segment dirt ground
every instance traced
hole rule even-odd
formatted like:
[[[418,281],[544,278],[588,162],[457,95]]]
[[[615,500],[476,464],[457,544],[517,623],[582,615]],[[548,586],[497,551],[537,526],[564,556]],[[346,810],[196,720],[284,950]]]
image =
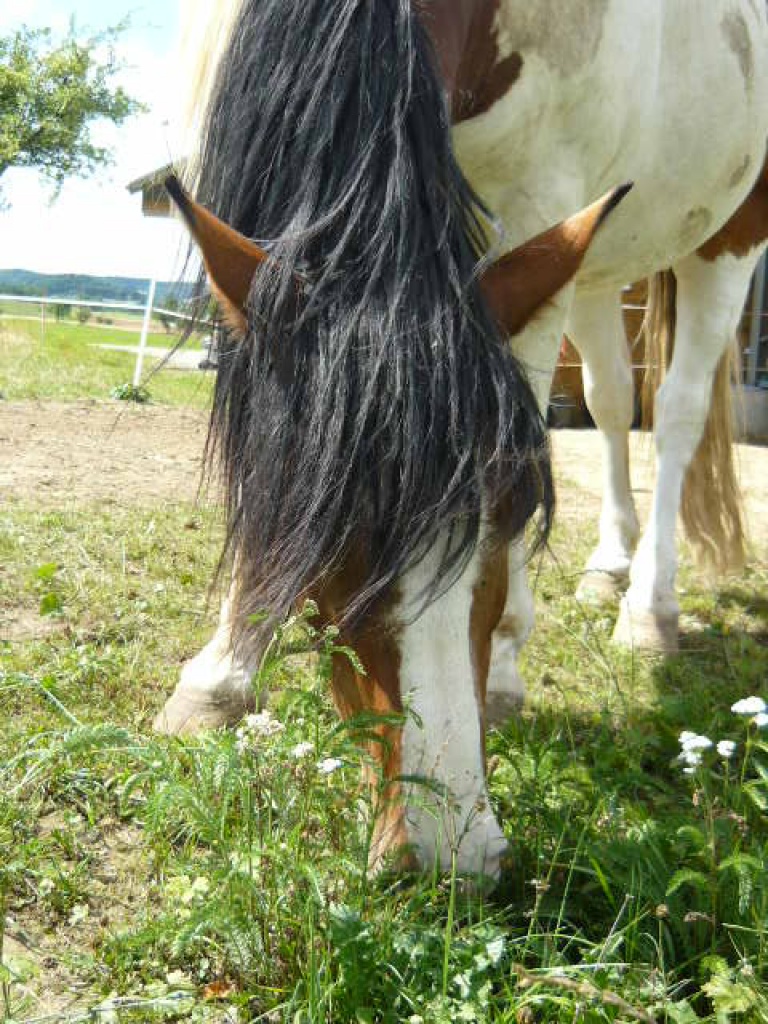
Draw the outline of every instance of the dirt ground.
[[[106,501],[144,506],[159,502],[194,500],[198,486],[207,419],[205,413],[193,410],[90,401],[73,402],[0,402],[0,500],[7,498],[58,503]],[[601,486],[599,437],[595,431],[554,431],[553,443],[559,488],[559,519],[565,522],[598,512]],[[751,539],[761,559],[768,555],[768,447],[738,445],[738,459]],[[646,436],[633,434],[631,440],[633,460],[633,485],[642,516],[647,511],[653,479],[652,448]]]
[[[71,403],[25,401],[21,402],[0,402],[0,500],[5,496],[29,501],[42,500],[55,503],[112,500],[116,502],[144,506],[165,500],[194,500],[200,476],[201,459],[206,433],[206,415],[196,410],[91,401]]]

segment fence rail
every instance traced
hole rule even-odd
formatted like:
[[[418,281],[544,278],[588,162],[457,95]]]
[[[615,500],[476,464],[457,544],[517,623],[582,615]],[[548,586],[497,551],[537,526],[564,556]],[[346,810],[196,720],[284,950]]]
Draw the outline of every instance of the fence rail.
[[[8,301],[31,304],[32,305],[82,307],[97,309],[104,309],[143,313],[146,308],[146,303],[132,303],[120,301],[109,301],[78,299],[69,299],[44,296],[25,296],[9,294],[0,294],[0,302]],[[194,318],[186,313],[157,306],[153,306],[152,311],[153,315],[162,315],[185,321],[190,321]]]

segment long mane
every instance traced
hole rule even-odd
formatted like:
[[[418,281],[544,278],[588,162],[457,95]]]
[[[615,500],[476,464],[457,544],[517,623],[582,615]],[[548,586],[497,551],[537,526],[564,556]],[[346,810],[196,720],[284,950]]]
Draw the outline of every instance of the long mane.
[[[539,538],[550,526],[553,497],[545,429],[526,379],[485,306],[477,281],[477,262],[487,248],[483,225],[486,214],[456,164],[450,140],[450,120],[429,39],[408,0],[243,0],[217,73],[207,114],[199,164],[198,199],[229,224],[268,245],[272,258],[254,280],[249,299],[249,332],[244,340],[230,338],[219,361],[209,447],[222,463],[228,498],[228,547],[236,568],[235,615],[241,639],[248,616],[265,608],[278,617],[301,595],[334,576],[353,558],[359,575],[345,611],[354,622],[438,541],[445,543],[441,562],[426,601],[455,579],[476,546],[484,514],[505,537],[517,535],[539,507]]]

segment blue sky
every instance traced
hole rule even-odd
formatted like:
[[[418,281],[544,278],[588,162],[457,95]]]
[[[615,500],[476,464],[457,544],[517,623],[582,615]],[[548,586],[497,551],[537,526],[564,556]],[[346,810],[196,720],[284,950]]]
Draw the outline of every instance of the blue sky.
[[[150,3],[125,0],[25,0],[23,17],[9,11],[22,5],[0,4],[0,33],[7,33],[23,23],[33,27],[47,27],[63,35],[72,17],[83,34],[116,24],[129,14],[131,26],[118,43],[118,54],[126,66],[119,80],[131,93],[149,106],[149,111],[118,128],[103,123],[94,129],[94,137],[113,151],[116,163],[91,179],[67,181],[57,201],[50,203],[52,189],[31,170],[9,170],[2,178],[3,198],[11,204],[10,210],[0,212],[0,268],[16,267],[54,273],[83,273],[173,278],[179,271],[186,242],[184,233],[175,222],[142,218],[139,196],[127,194],[125,186],[133,179],[180,156],[177,130],[184,93],[177,56],[180,37],[180,14],[185,0],[154,0]]]

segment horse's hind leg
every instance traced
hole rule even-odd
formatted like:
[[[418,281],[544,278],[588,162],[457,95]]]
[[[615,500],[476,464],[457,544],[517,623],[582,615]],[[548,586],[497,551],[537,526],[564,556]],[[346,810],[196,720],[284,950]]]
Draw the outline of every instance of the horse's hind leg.
[[[577,595],[590,599],[613,595],[627,586],[632,558],[639,533],[639,526],[630,485],[628,438],[634,411],[634,392],[629,351],[624,330],[620,294],[616,291],[582,294],[577,290],[566,328],[567,334],[581,355],[586,402],[600,434],[603,459],[603,492],[598,544],[588,561]]]
[[[735,336],[751,277],[762,247],[757,246],[739,257],[726,252],[708,260],[695,253],[674,267],[677,283],[677,309],[674,351],[669,371],[655,398],[655,435],[657,478],[650,518],[631,566],[631,583],[623,601],[614,637],[618,642],[672,653],[677,649],[679,608],[675,590],[677,563],[675,534],[685,475],[704,436],[718,364]],[[717,492],[714,482],[698,500],[715,509],[730,496]],[[711,481],[718,481],[717,473],[711,473]]]
[[[172,735],[190,735],[203,730],[233,724],[255,707],[255,698],[251,684],[252,668],[233,652],[229,608],[229,602],[226,598],[222,604],[218,627],[213,637],[200,652],[183,666],[180,679],[174,691],[154,720],[153,727],[156,732]]]

